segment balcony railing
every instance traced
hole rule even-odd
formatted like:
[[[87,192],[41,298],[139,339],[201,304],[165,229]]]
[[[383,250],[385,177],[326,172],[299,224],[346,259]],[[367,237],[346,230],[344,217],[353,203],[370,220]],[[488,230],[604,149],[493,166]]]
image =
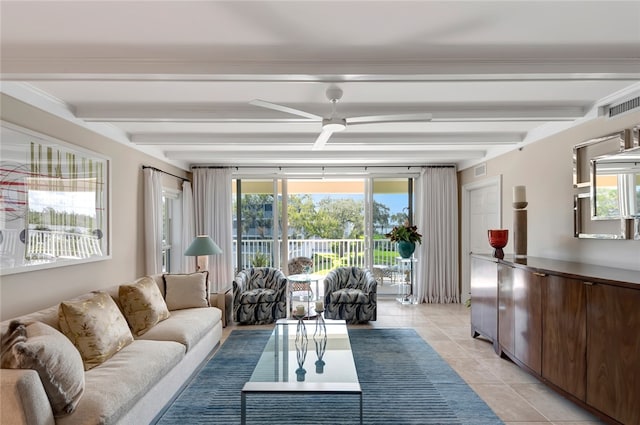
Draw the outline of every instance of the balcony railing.
[[[288,248],[289,258],[301,256],[312,258],[314,262],[314,272],[322,273],[339,266],[350,266],[365,267],[365,241],[360,239],[296,239],[288,241]],[[274,257],[273,252],[281,249],[282,240],[278,240],[274,248],[274,240],[243,240],[241,244],[242,262],[240,269],[247,268],[252,266],[257,254],[262,254],[266,255],[267,266],[273,266]],[[377,266],[395,266],[397,253],[395,243],[385,239],[376,239],[373,243],[373,264]],[[236,262],[238,245],[235,238],[233,242],[234,258],[234,268],[238,270]]]
[[[28,230],[28,240],[26,247],[25,257],[30,261],[47,260],[58,258],[64,258],[85,259],[94,256],[102,256],[100,240],[93,235],[63,232],[64,231],[50,231]]]

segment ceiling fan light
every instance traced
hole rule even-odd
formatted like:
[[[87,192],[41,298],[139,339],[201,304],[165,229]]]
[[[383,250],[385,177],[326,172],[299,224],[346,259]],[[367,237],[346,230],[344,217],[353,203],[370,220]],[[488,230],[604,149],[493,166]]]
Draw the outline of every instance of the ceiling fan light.
[[[343,118],[332,118],[328,119],[323,119],[323,123],[322,127],[323,131],[339,132],[345,130],[346,126],[346,120]]]

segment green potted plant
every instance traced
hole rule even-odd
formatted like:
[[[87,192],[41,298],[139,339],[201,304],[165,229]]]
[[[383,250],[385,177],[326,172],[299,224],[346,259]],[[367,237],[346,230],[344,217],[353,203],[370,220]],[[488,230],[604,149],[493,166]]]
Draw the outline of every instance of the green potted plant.
[[[260,252],[256,252],[253,257],[251,261],[252,267],[264,267],[268,266],[269,262],[269,257],[267,254]]]
[[[412,255],[415,250],[415,243],[421,243],[422,236],[418,231],[415,225],[411,226],[407,220],[402,226],[394,226],[390,233],[384,235],[393,242],[398,242],[398,251],[401,257],[408,258]]]

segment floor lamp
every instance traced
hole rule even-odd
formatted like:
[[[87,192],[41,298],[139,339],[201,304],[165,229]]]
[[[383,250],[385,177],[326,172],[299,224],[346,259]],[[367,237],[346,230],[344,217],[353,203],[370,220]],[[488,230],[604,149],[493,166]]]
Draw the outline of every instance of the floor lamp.
[[[196,256],[196,271],[203,271],[208,270],[208,256],[211,255],[222,254],[222,250],[217,245],[208,235],[198,235],[193,241],[184,254],[186,256]]]

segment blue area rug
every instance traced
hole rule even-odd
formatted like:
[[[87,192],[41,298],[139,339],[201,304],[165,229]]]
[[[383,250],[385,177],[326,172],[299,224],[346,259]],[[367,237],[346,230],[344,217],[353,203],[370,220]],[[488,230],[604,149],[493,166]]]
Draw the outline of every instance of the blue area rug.
[[[433,424],[488,425],[503,424],[487,405],[413,329],[349,329],[350,341],[363,394],[364,424]],[[216,354],[158,420],[157,425],[194,424],[240,424],[240,391],[251,375],[271,332],[264,330],[234,330]],[[359,403],[356,395],[270,395],[252,394],[247,397],[247,418],[249,424],[320,424],[343,425],[359,423]]]

